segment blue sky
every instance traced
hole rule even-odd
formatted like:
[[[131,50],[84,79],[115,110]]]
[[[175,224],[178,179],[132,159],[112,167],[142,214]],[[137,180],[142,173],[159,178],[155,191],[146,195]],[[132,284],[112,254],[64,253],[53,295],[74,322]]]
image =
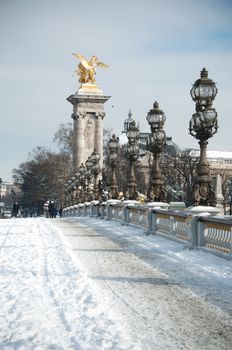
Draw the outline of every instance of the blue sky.
[[[110,65],[109,69],[98,69],[96,78],[98,84],[111,99],[105,104],[106,115],[104,122],[104,127],[111,127],[119,135],[123,127],[123,122],[130,108],[134,117],[139,123],[141,131],[149,131],[145,117],[156,99],[166,114],[165,131],[181,148],[190,147],[198,147],[197,141],[188,133],[188,125],[194,110],[194,104],[191,99],[189,92],[194,81],[199,78],[201,69],[205,66],[209,71],[209,75],[217,84],[219,92],[213,104],[218,113],[219,131],[209,142],[209,149],[232,151],[231,137],[232,123],[230,102],[232,95],[232,1],[214,0],[140,0],[100,0],[96,1],[62,0],[0,0],[0,41],[1,45],[0,66],[0,81],[1,133],[0,143],[1,155],[1,177],[6,181],[11,179],[11,170],[27,159],[27,153],[37,146],[54,147],[52,139],[60,124],[71,121],[72,106],[65,99],[79,88],[78,78],[72,75],[77,63],[71,52],[79,52],[88,58],[95,54],[101,60]]]

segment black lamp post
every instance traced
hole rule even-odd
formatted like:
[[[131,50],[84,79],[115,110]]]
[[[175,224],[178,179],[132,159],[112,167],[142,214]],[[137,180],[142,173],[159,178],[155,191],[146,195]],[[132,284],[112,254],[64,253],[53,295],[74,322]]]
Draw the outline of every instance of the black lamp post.
[[[70,183],[71,189],[71,205],[74,205],[76,201],[76,178],[77,177],[73,176],[71,178],[71,185]]]
[[[64,193],[65,197],[64,202],[65,206],[68,206],[69,204],[69,187],[68,189],[69,185],[67,181],[64,185]]]
[[[99,162],[100,162],[100,154],[94,150],[94,151],[91,155],[92,168],[92,172],[94,176],[94,199],[97,200],[99,199],[98,182],[98,175],[100,174],[101,170]]]
[[[115,199],[118,197],[118,187],[116,181],[116,175],[115,171],[118,163],[118,159],[117,155],[119,143],[119,139],[114,133],[109,141],[109,143],[108,145],[110,153],[109,156],[109,160],[111,168],[111,182],[110,187],[112,198]]]
[[[130,125],[126,135],[127,135],[128,141],[126,155],[130,163],[130,173],[128,181],[128,189],[126,195],[127,198],[133,200],[137,200],[138,198],[137,185],[135,176],[134,171],[134,164],[138,158],[139,154],[138,137],[139,139],[139,130],[136,126],[136,124],[134,120]]]
[[[80,167],[78,169],[80,176],[79,176],[81,188],[80,200],[82,204],[83,203],[85,202],[85,167],[83,163],[81,163]]]
[[[212,180],[210,176],[210,172],[209,165],[206,154],[208,139],[212,137],[217,131],[218,127],[216,110],[212,107],[212,103],[217,93],[217,89],[214,81],[208,78],[208,71],[204,67],[201,72],[201,78],[195,81],[191,90],[190,93],[193,100],[196,104],[196,113],[192,117],[189,124],[189,133],[199,141],[200,149],[200,159],[197,168],[197,175],[195,180],[194,197],[195,205],[207,205],[216,206],[216,196],[212,184]]]
[[[93,199],[92,196],[92,192],[90,187],[92,174],[91,173],[91,169],[93,164],[91,160],[91,156],[90,155],[86,161],[85,165],[86,167],[85,176],[87,180],[87,201],[91,201]]]
[[[67,203],[70,207],[71,203],[72,205],[71,201],[72,185],[72,181],[70,178],[67,182],[66,189],[67,187]]]
[[[152,109],[149,112],[146,119],[150,126],[151,130],[151,134],[149,135],[148,146],[150,150],[153,154],[153,166],[151,175],[150,179],[149,188],[147,194],[148,200],[153,201],[158,201],[163,202],[166,198],[166,192],[164,188],[164,184],[160,168],[160,159],[161,153],[166,144],[166,135],[164,129],[163,131],[163,126],[165,122],[166,118],[164,113],[159,107],[158,102],[155,102]]]
[[[76,171],[75,176],[74,174],[75,178],[76,194],[76,203],[78,204],[80,201],[80,192],[79,194],[80,190],[79,192],[80,179],[80,175],[79,171]]]

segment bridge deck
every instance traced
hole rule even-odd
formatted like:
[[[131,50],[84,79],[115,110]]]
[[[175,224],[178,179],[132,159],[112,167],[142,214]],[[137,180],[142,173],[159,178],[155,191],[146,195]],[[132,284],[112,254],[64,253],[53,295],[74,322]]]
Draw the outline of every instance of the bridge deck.
[[[52,221],[55,226],[60,228],[63,234],[70,243],[74,254],[85,270],[99,294],[103,305],[109,310],[109,314],[119,322],[124,324],[125,331],[135,343],[140,344],[139,349],[154,349],[158,343],[160,349],[229,349],[232,343],[232,286],[231,261],[197,250],[184,250],[182,244],[156,236],[145,236],[141,229],[130,226],[123,226],[117,222],[107,221],[95,218],[81,217],[79,218],[66,218]]]

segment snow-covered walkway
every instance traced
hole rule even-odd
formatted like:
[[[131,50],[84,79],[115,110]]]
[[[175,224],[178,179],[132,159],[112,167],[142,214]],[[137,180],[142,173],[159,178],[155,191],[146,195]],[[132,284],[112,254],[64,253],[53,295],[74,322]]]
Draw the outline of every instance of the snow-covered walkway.
[[[94,218],[70,218],[58,219],[32,218],[22,219],[0,220],[0,349],[122,349],[154,350],[159,349],[232,349],[232,262],[204,252],[184,250],[182,244],[156,236],[145,236],[140,229]]]

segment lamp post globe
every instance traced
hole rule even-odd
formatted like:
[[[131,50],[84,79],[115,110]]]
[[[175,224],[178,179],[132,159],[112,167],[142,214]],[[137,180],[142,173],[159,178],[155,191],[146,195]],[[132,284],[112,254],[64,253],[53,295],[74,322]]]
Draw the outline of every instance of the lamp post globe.
[[[218,90],[214,81],[213,80],[208,78],[208,72],[206,68],[203,68],[200,74],[200,79],[197,79],[193,85],[192,89],[190,90],[190,94],[194,102],[196,102],[196,108],[201,110],[207,108],[208,104],[213,102],[213,101],[217,94]]]

